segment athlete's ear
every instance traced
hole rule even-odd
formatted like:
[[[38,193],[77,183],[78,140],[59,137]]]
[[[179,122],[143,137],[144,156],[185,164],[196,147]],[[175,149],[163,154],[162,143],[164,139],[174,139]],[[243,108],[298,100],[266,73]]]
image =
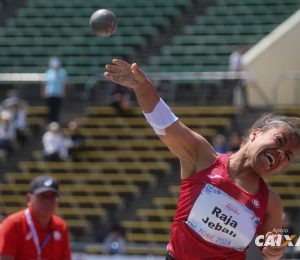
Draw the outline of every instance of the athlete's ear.
[[[250,134],[249,138],[252,143],[261,131],[261,129],[259,128],[257,128],[253,130]]]

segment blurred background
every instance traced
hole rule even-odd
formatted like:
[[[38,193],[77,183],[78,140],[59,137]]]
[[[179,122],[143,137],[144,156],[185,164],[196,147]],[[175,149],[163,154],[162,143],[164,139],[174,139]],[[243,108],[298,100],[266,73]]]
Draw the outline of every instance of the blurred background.
[[[300,0],[109,0],[0,0],[0,100],[0,209],[5,216],[26,206],[25,197],[29,181],[39,174],[50,174],[61,182],[62,195],[58,214],[66,220],[70,230],[74,259],[164,259],[172,219],[176,206],[179,188],[179,166],[177,160],[168,151],[147,124],[132,93],[103,79],[104,66],[115,57],[138,63],[154,82],[161,96],[185,124],[206,137],[216,148],[223,152],[235,151],[247,133],[247,129],[259,115],[269,112],[300,116],[300,19]],[[285,226],[290,228],[298,238],[300,213],[300,161],[298,157],[286,170],[279,175],[266,180],[282,197],[285,208]],[[89,26],[89,18],[97,9],[107,8],[116,14],[118,21],[118,29],[112,37],[103,38],[93,35]],[[47,154],[47,144],[43,142],[43,135],[52,129],[47,125],[54,121],[59,122],[57,133],[64,140],[54,156]],[[59,103],[49,103],[53,93],[47,88],[51,70],[59,71],[57,81]],[[300,259],[300,249],[288,248],[283,259]],[[248,259],[260,259],[256,251],[251,249]]]

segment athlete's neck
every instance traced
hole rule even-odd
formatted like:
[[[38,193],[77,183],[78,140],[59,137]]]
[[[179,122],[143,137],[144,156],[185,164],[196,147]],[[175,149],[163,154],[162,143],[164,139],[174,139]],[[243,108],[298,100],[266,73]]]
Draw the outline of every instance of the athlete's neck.
[[[232,154],[229,160],[227,169],[228,173],[232,180],[238,187],[247,192],[254,194],[258,191],[260,177],[254,172],[253,171],[251,167],[247,167],[247,164],[239,154]]]

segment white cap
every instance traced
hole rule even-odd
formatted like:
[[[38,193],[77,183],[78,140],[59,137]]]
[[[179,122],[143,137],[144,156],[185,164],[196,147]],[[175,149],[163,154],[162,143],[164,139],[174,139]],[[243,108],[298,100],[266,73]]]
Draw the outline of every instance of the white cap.
[[[5,110],[1,112],[0,116],[2,120],[11,120],[12,116],[12,115],[9,111]]]
[[[60,130],[60,124],[56,122],[51,122],[48,127],[50,131],[56,131]]]
[[[52,69],[56,69],[60,67],[61,63],[59,58],[57,57],[51,57],[49,61],[49,67],[54,68]]]

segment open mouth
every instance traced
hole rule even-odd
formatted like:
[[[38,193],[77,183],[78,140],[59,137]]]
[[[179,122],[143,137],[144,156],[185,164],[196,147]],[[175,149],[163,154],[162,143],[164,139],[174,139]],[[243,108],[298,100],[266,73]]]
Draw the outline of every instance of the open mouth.
[[[274,156],[270,153],[266,153],[265,155],[269,163],[270,168],[271,167],[275,164],[275,160]]]

